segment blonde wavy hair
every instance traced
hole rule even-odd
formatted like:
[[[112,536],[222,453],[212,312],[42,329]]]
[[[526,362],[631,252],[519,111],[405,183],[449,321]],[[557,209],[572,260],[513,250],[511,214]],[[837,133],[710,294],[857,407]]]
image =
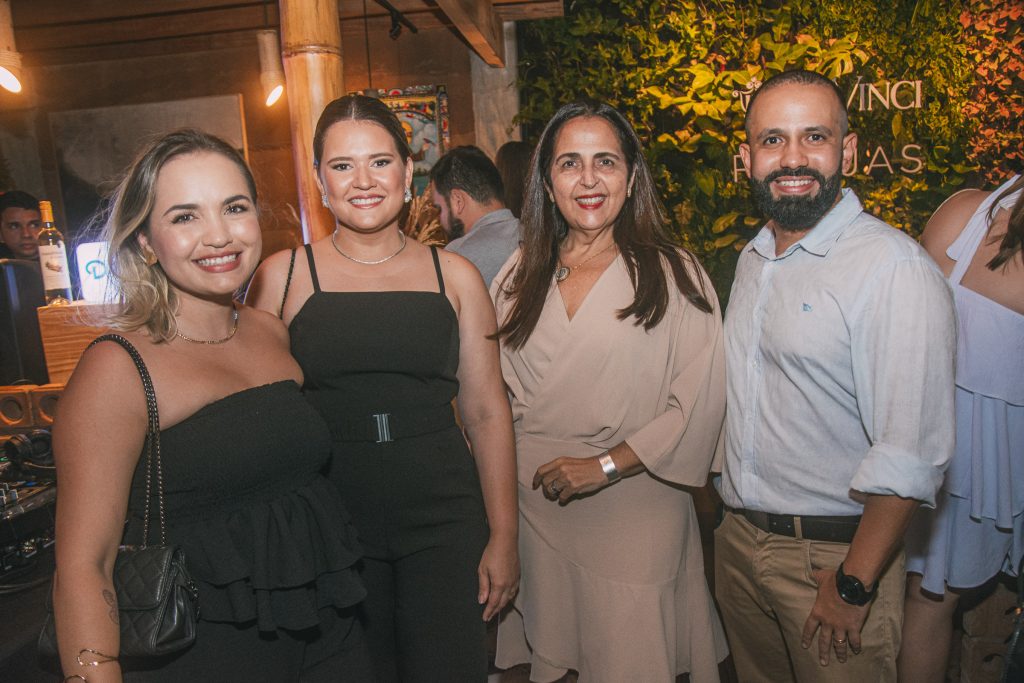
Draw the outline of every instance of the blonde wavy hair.
[[[124,177],[110,196],[108,213],[102,227],[102,238],[108,245],[108,284],[112,298],[121,304],[105,317],[104,323],[111,328],[124,331],[146,330],[155,342],[166,342],[174,338],[177,330],[175,315],[178,304],[176,292],[159,263],[148,266],[138,238],[139,233],[148,234],[150,216],[155,200],[155,186],[161,170],[168,161],[180,156],[202,152],[221,154],[236,164],[246,181],[253,204],[257,206],[257,191],[254,178],[242,155],[222,139],[195,129],[182,129],[157,137],[143,149],[128,168]]]

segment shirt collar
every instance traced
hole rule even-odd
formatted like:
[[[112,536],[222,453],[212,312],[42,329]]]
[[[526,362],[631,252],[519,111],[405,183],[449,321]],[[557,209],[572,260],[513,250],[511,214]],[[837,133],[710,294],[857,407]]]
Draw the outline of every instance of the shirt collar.
[[[514,219],[514,216],[509,209],[504,208],[489,213],[478,219],[471,230],[466,234],[470,234],[477,229],[488,225]]]
[[[863,207],[855,193],[849,188],[843,188],[842,199],[802,238],[787,249],[782,255],[776,256],[774,235],[770,227],[764,226],[750,244],[750,249],[767,259],[783,258],[799,248],[818,256],[825,256],[844,231],[863,211]]]

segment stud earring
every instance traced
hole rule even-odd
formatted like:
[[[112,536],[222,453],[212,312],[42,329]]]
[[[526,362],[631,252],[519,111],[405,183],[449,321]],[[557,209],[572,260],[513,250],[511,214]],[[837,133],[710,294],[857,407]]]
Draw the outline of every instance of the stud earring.
[[[413,197],[412,194],[411,190],[408,186],[405,190],[403,200],[404,198],[404,203],[410,203]]]
[[[632,187],[631,185],[627,187],[626,196],[628,198],[630,198],[632,195]]]
[[[328,199],[326,193],[322,193],[321,198],[322,204],[325,208],[329,208],[329,204]]]
[[[158,262],[158,258],[154,251],[150,247],[146,246],[147,247],[143,247],[142,252],[145,264],[149,267],[153,266]]]

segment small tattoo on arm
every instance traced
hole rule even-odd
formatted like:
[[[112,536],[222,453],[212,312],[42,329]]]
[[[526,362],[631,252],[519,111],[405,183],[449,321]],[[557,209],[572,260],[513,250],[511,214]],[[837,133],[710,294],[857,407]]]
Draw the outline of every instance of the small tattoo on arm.
[[[108,615],[111,621],[116,624],[119,624],[119,614],[114,594],[105,588],[102,592],[104,600],[110,608]]]

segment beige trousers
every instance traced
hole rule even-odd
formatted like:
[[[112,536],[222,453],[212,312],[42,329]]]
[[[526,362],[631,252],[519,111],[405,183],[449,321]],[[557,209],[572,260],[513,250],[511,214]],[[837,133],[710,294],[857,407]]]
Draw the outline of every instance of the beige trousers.
[[[862,632],[862,650],[859,655],[849,654],[845,663],[838,663],[833,650],[828,666],[822,667],[818,661],[817,632],[810,648],[804,650],[800,644],[802,630],[816,597],[817,587],[812,575],[813,570],[838,567],[847,554],[849,544],[812,541],[763,532],[739,515],[728,512],[715,534],[715,571],[716,593],[740,683],[808,683],[815,681],[859,683],[896,680],[896,658],[899,650],[903,616],[905,570],[902,549],[883,574]]]

